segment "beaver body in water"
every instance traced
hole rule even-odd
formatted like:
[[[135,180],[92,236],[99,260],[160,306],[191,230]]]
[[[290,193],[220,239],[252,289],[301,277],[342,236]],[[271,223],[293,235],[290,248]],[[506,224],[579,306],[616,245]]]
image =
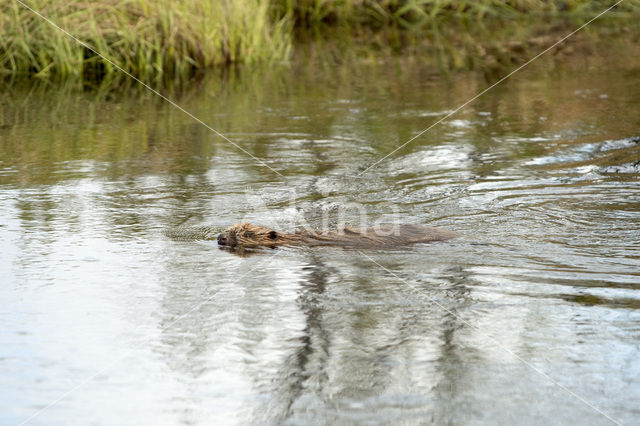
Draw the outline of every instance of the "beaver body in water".
[[[223,246],[247,248],[289,246],[335,246],[357,248],[390,248],[437,241],[442,241],[458,237],[456,233],[449,231],[421,225],[408,224],[394,225],[382,225],[372,228],[342,228],[327,232],[319,232],[304,230],[288,233],[278,232],[266,227],[253,225],[248,223],[239,223],[228,228],[217,237],[218,244]]]

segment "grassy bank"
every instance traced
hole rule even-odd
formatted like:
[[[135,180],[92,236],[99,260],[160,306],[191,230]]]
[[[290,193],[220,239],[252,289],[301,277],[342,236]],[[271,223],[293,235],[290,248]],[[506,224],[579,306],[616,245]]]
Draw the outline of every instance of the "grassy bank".
[[[471,59],[486,48],[483,33],[495,39],[497,32],[510,34],[510,41],[531,36],[521,29],[536,26],[543,17],[563,18],[568,27],[576,27],[611,5],[612,1],[567,0],[563,1],[537,0],[191,0],[106,0],[98,2],[81,2],[77,0],[25,0],[25,3],[137,77],[149,82],[183,79],[203,70],[218,68],[234,63],[246,64],[285,61],[290,55],[292,44],[304,34],[312,33],[315,40],[327,38],[356,38],[373,52],[389,46],[397,52],[406,53],[406,48],[428,44],[449,68],[468,68],[484,62]],[[12,78],[23,76],[51,79],[78,77],[87,81],[97,81],[111,77],[120,78],[120,73],[108,62],[51,25],[15,0],[0,3],[0,74]],[[624,0],[607,18],[634,17],[640,10],[640,0]]]
[[[226,0],[218,1],[196,0],[105,0],[98,2],[82,2],[75,0],[27,0],[25,3],[102,54],[138,77],[147,81],[161,77],[185,77],[197,71],[235,62],[249,63],[288,58],[291,43],[286,19],[272,19],[269,0]],[[72,76],[81,76],[87,79],[100,79],[116,72],[113,66],[17,2],[9,0],[0,4],[0,73],[11,76],[26,75],[47,78],[64,78]]]
[[[589,19],[616,2],[614,1],[592,0],[566,0],[562,1],[542,0],[274,0],[274,6],[280,15],[292,17],[297,28],[306,28],[327,25],[345,24],[379,28],[395,27],[420,31],[443,20],[449,21],[453,20],[475,22],[490,19],[519,19],[525,17],[542,18],[556,17],[562,15],[577,21]],[[630,17],[640,12],[640,0],[625,0],[614,9],[617,16],[625,15]]]

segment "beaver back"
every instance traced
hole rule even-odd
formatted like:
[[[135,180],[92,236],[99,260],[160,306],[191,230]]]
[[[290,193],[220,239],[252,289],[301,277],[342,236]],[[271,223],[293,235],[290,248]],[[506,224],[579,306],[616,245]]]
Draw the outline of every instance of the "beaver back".
[[[416,224],[384,225],[367,228],[341,228],[333,231],[320,233],[312,231],[299,231],[295,233],[281,233],[266,227],[253,225],[248,223],[242,223],[231,226],[218,236],[218,243],[223,246],[238,247],[275,247],[283,245],[294,246],[337,246],[359,248],[379,248],[404,246],[435,241],[442,241],[457,237],[456,233],[441,229]]]

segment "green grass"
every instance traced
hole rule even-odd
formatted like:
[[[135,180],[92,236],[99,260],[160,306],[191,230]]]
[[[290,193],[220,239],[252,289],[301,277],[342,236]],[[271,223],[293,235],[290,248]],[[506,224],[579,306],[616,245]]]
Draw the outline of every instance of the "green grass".
[[[81,2],[73,0],[32,0],[25,3],[134,75],[146,81],[157,79],[183,78],[198,71],[233,63],[250,63],[287,60],[291,45],[290,30],[285,19],[273,20],[269,0],[160,0],[111,0],[96,2]],[[0,73],[11,76],[26,75],[50,79],[79,76],[89,79],[100,79],[108,77],[116,71],[113,66],[17,2],[8,0],[0,5]]]
[[[532,28],[545,18],[561,18],[574,28],[615,2],[602,0],[231,0],[106,0],[91,2],[72,0],[24,0],[28,5],[137,77],[149,83],[162,83],[185,80],[197,73],[234,64],[285,62],[290,56],[294,41],[344,38],[357,40],[371,53],[389,48],[397,53],[407,54],[406,46],[430,45],[425,52],[436,52],[448,68],[457,69],[481,62],[473,60],[474,51],[485,51],[484,34],[514,34],[511,38],[528,37],[521,27]],[[10,78],[25,76],[49,80],[61,80],[75,77],[87,82],[120,79],[124,76],[110,63],[54,27],[15,0],[6,0],[0,3],[0,74]],[[640,0],[626,0],[604,18],[620,17],[637,18],[640,13]]]

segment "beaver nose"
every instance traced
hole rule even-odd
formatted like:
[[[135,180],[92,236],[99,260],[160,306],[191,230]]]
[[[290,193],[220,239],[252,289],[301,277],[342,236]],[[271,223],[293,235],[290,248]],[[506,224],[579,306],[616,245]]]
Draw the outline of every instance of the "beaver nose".
[[[219,234],[217,238],[217,240],[218,244],[223,245],[225,244],[226,240],[223,234]]]

